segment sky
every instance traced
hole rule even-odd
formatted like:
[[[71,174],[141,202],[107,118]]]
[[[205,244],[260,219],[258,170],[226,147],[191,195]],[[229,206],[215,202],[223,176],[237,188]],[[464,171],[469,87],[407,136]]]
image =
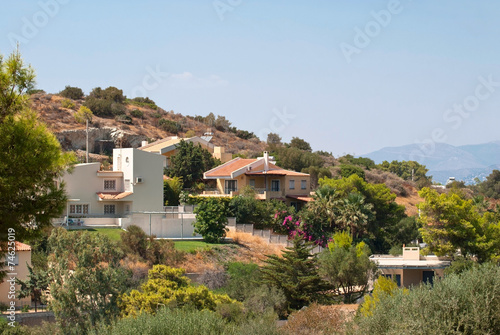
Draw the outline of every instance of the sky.
[[[35,68],[38,87],[49,93],[58,93],[67,85],[81,87],[87,95],[95,87],[117,86],[127,97],[148,96],[164,109],[187,115],[223,115],[238,128],[251,131],[265,141],[268,132],[278,133],[285,143],[298,136],[309,142],[313,149],[331,152],[336,156],[347,154],[361,155],[385,147],[413,144],[430,145],[443,142],[453,145],[476,144],[499,140],[500,106],[500,23],[500,1],[416,1],[252,0],[128,1],[27,0],[3,2],[0,14],[0,55],[11,54],[18,40],[22,57]]]

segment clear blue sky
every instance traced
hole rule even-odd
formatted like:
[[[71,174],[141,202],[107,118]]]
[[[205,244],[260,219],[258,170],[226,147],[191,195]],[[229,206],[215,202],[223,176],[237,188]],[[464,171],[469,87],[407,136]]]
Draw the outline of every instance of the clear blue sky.
[[[0,17],[0,54],[12,53],[14,39],[19,39],[23,57],[36,68],[38,87],[52,93],[60,91],[66,85],[79,86],[88,94],[93,87],[117,86],[129,97],[143,91],[163,108],[187,115],[223,115],[239,128],[255,132],[263,137],[268,130],[276,131],[286,142],[296,135],[311,143],[314,150],[325,150],[336,154],[350,153],[358,155],[382,148],[424,141],[443,141],[455,145],[481,143],[500,139],[499,131],[500,77],[500,1],[318,1],[269,0],[117,1],[36,0],[3,2]],[[455,104],[467,106],[468,110],[451,110]],[[485,86],[478,77],[494,83]],[[156,79],[148,73],[157,71]],[[380,13],[377,21],[372,13]]]

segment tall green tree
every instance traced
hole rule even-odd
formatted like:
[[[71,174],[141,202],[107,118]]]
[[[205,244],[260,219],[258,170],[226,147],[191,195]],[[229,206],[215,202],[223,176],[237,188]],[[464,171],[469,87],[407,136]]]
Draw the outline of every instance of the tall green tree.
[[[74,160],[74,156],[62,152],[60,145],[56,138],[28,107],[28,97],[25,92],[34,86],[34,74],[32,68],[24,65],[19,53],[15,52],[6,59],[0,56],[0,241],[6,241],[8,228],[14,229],[16,239],[21,240],[34,236],[44,227],[50,225],[52,219],[58,217],[62,212],[66,199],[62,185],[54,182]]]
[[[377,270],[376,264],[369,259],[370,251],[369,247],[363,242],[354,245],[351,235],[346,232],[339,232],[334,234],[333,238],[333,242],[329,243],[329,248],[321,253],[319,257],[319,273],[329,284],[331,289],[335,291],[337,295],[342,296],[344,303],[354,303],[366,293],[369,280],[373,278]]]
[[[53,231],[49,239],[50,253],[49,284],[51,299],[49,303],[58,323],[67,334],[76,333],[85,333],[99,321],[109,322],[120,313],[117,302],[119,296],[125,289],[125,282],[126,277],[124,271],[119,264],[122,254],[115,244],[111,242],[107,236],[86,231],[82,232],[71,232],[59,227]]]
[[[290,308],[296,310],[317,301],[324,301],[326,298],[325,292],[327,288],[326,284],[321,278],[318,273],[318,266],[316,256],[311,254],[312,244],[305,242],[297,234],[293,241],[293,245],[285,249],[282,253],[281,257],[274,255],[269,255],[265,261],[266,264],[261,268],[263,283],[276,287],[284,293]]]
[[[169,177],[181,177],[185,188],[189,188],[199,181],[203,178],[203,173],[220,164],[220,161],[212,156],[210,152],[199,145],[194,145],[193,142],[188,142],[181,140],[177,146],[175,155],[171,158],[170,165],[166,172]]]
[[[499,258],[500,252],[500,223],[494,214],[487,212],[483,214],[477,209],[472,200],[465,199],[460,193],[453,192],[440,194],[429,188],[424,188],[418,194],[425,200],[417,206],[420,211],[420,220],[422,224],[421,233],[424,241],[428,246],[425,251],[434,253],[439,256],[447,255],[452,257],[459,251],[465,258],[475,258],[481,262]]]
[[[404,206],[398,205],[395,201],[396,196],[385,184],[372,184],[368,183],[355,174],[347,178],[336,179],[322,178],[319,182],[320,186],[328,186],[336,190],[337,199],[345,199],[352,193],[361,194],[364,198],[364,205],[372,204],[373,215],[368,215],[369,211],[367,207],[364,209],[369,218],[364,225],[366,229],[364,234],[360,237],[369,245],[373,252],[387,253],[393,245],[399,243],[396,240],[397,226],[401,219],[406,218]],[[332,209],[338,210],[342,207],[341,203]]]

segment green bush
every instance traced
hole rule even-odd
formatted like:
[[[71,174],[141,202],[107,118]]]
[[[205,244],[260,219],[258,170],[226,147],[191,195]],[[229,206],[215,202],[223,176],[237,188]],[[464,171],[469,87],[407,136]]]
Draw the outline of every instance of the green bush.
[[[500,267],[490,264],[484,264],[459,274],[453,274],[434,282],[434,286],[424,284],[411,290],[398,290],[389,295],[381,297],[380,302],[375,305],[370,316],[358,316],[354,322],[352,333],[359,334],[500,334],[500,281]]]
[[[140,97],[136,97],[136,98],[129,100],[127,100],[127,102],[133,105],[144,107],[148,107],[156,110],[158,107],[154,101],[147,97],[146,98]]]
[[[60,96],[70,99],[77,100],[82,99],[84,96],[84,94],[81,88],[76,87],[66,86],[65,89],[60,92],[59,93]]]
[[[161,118],[158,123],[160,128],[165,131],[175,134],[182,130],[182,126],[178,123],[174,121],[169,120],[162,118]]]
[[[347,178],[354,174],[355,174],[362,178],[363,179],[365,179],[365,173],[363,169],[358,166],[344,164],[340,166],[340,171],[342,178]]]
[[[75,107],[75,105],[71,100],[67,99],[63,99],[61,103],[62,107],[70,109],[74,109]]]
[[[141,111],[137,109],[135,109],[130,112],[130,113],[133,117],[138,118],[142,118],[144,115],[145,114]]]
[[[195,233],[201,234],[206,242],[211,243],[220,243],[225,236],[227,231],[226,225],[227,221],[228,209],[224,201],[219,198],[206,198],[205,200],[200,202],[194,211],[196,215],[196,220],[193,224],[195,228]]]

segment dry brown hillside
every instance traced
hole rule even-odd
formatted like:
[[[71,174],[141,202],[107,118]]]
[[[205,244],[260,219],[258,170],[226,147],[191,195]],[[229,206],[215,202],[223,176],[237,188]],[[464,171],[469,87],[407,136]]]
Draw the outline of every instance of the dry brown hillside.
[[[128,116],[132,110],[137,109],[143,112],[144,116],[141,118],[132,117],[132,122],[125,124],[112,118],[105,118],[94,116],[91,127],[101,129],[106,127],[116,129],[121,132],[141,138],[144,140],[152,141],[174,135],[184,137],[188,131],[193,130],[196,136],[201,136],[208,130],[206,125],[193,119],[171,111],[166,111],[160,108],[157,110],[147,107],[143,107],[132,105],[126,105],[127,112]],[[82,104],[84,100],[76,100],[66,99],[57,95],[37,93],[31,96],[32,108],[39,113],[42,119],[56,135],[59,133],[70,130],[84,130],[86,126],[76,122],[73,116],[75,112]],[[244,154],[250,156],[260,155],[265,149],[266,143],[254,138],[247,140],[237,137],[234,133],[228,132],[222,132],[213,128],[209,130],[213,133],[212,143],[216,145],[225,147],[227,152]],[[182,130],[177,134],[170,133],[160,128],[157,121],[161,118],[174,121],[182,125]],[[70,100],[75,106],[69,109],[62,106],[63,100]],[[137,146],[140,141],[139,140],[128,143],[133,147]]]

